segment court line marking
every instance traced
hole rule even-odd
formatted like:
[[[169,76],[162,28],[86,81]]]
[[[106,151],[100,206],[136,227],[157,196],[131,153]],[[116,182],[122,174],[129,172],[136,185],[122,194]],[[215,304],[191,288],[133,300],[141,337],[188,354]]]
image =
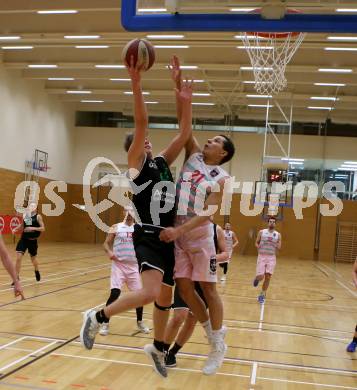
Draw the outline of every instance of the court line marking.
[[[357,294],[353,291],[351,290],[341,282],[340,281],[336,279],[336,282],[342,287],[348,291],[352,296],[357,297]]]
[[[5,349],[9,346],[10,346],[27,338],[28,338],[28,336],[24,336],[22,337],[21,337],[6,344],[0,346],[0,350]]]
[[[6,386],[16,388],[21,388],[35,390],[53,390],[53,389],[42,387],[37,387],[29,385],[20,384],[16,384],[5,382],[1,381],[3,382],[0,382],[0,386]]]
[[[256,383],[257,372],[258,364],[257,362],[254,362],[252,367],[251,380],[250,384],[253,385],[257,384]]]
[[[262,305],[261,303],[260,317],[259,321],[259,325],[258,329],[261,333],[263,324],[264,316],[265,303],[263,303]]]
[[[33,355],[43,351],[44,350],[48,349],[50,347],[55,344],[57,344],[58,341],[54,341],[50,343],[18,359],[2,367],[0,367],[0,372],[9,368],[27,359]],[[0,378],[1,380],[1,376]]]
[[[331,268],[324,264],[321,264],[323,267],[328,269],[335,274],[335,277],[331,278],[342,287],[348,291],[352,296],[356,298],[357,296],[357,294],[344,284],[342,281],[338,280],[339,279],[341,278],[343,281],[344,279],[341,274],[338,273]],[[332,276],[330,275],[329,275],[330,277]]]

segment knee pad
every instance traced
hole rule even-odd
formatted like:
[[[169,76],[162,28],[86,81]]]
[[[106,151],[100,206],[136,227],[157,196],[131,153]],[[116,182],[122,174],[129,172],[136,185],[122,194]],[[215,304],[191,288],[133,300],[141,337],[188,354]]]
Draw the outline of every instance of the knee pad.
[[[155,300],[154,304],[157,309],[161,311],[169,311],[171,309],[172,305],[171,305],[167,307],[158,305],[156,301]]]

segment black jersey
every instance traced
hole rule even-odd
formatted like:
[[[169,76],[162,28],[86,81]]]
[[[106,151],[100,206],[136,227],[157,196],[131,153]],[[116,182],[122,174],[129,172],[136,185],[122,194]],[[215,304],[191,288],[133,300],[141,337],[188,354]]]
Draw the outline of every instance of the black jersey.
[[[27,227],[34,227],[38,228],[41,226],[40,225],[37,219],[38,214],[36,212],[36,214],[31,216],[31,217],[24,216],[23,225],[24,225],[24,229]],[[22,238],[27,239],[35,239],[39,237],[41,233],[40,231],[33,231],[31,232],[23,232],[22,234]]]
[[[154,225],[164,227],[173,226],[175,214],[175,201],[176,191],[172,175],[166,160],[162,156],[158,156],[153,159],[146,158],[140,173],[133,181],[135,185],[133,189],[134,190],[133,201],[142,224]],[[134,188],[142,186],[142,190]]]

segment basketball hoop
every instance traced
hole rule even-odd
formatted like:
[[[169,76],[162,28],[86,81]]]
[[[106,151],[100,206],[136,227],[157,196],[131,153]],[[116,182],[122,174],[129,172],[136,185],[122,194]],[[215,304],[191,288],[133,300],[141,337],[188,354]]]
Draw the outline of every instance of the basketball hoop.
[[[301,32],[281,32],[277,33],[259,32],[242,32],[242,40],[250,58],[253,69],[255,81],[255,89],[259,94],[266,95],[273,95],[283,90],[287,85],[287,81],[285,75],[286,66],[289,62],[301,44],[306,34]],[[286,13],[298,13],[298,11],[290,9]],[[252,12],[261,13],[261,9],[257,9]]]

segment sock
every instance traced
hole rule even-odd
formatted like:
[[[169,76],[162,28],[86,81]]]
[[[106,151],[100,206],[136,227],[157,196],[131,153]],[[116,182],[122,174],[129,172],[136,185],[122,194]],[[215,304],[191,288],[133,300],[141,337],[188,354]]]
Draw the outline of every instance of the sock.
[[[175,355],[179,352],[178,351],[183,347],[179,345],[175,342],[174,346],[173,346],[169,352],[174,355]]]
[[[103,322],[107,322],[107,323],[109,322],[109,318],[107,317],[106,316],[103,309],[102,309],[96,313],[96,318],[98,323],[102,324]]]
[[[170,344],[164,343],[164,351],[167,352],[170,348]]]
[[[143,307],[140,307],[136,308],[137,323],[138,322],[143,320]]]
[[[206,322],[202,323],[201,323],[204,329],[209,340],[212,336],[212,329],[211,324],[209,318]]]
[[[163,352],[164,352],[164,342],[156,340],[155,338],[153,344],[158,351]]]

